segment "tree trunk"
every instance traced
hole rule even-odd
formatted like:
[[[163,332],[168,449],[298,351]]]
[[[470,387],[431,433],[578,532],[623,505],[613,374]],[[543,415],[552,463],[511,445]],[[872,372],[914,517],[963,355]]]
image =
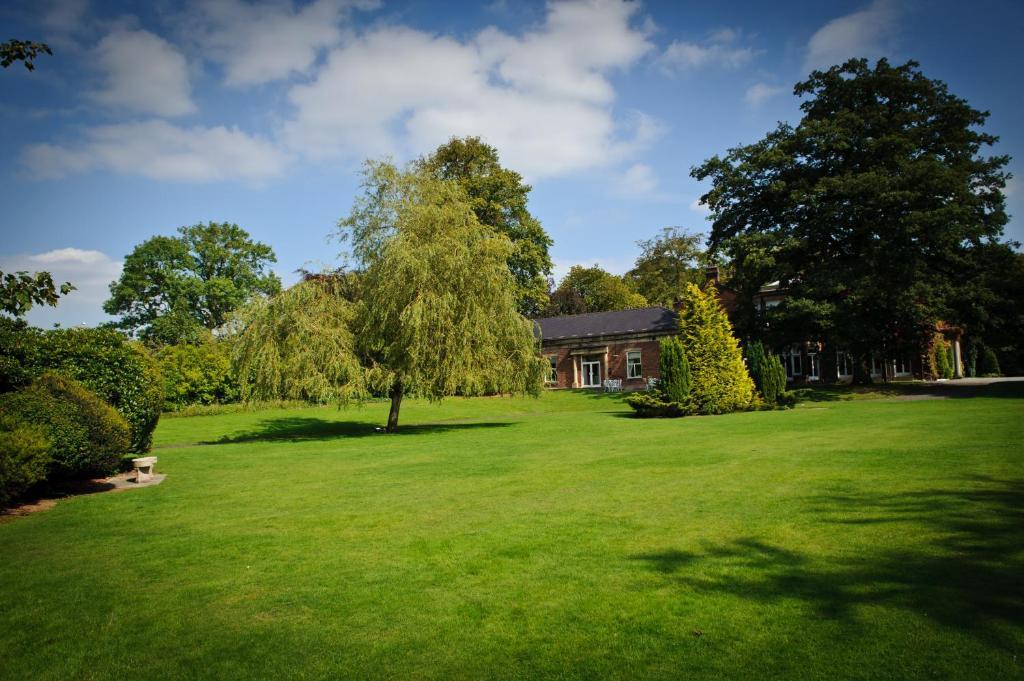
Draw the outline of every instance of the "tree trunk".
[[[400,407],[403,395],[403,387],[397,379],[391,388],[391,405],[386,428],[386,432],[391,433],[396,432],[398,425],[398,419]]]

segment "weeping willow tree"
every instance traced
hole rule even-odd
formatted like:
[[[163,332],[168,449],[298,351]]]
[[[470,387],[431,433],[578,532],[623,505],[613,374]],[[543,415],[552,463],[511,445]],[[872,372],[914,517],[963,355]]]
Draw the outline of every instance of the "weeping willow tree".
[[[307,281],[253,309],[242,335],[238,355],[243,388],[258,396],[292,397],[314,401],[346,400],[370,393],[387,394],[392,401],[386,431],[396,431],[403,396],[412,393],[435,401],[451,395],[506,394],[538,394],[546,367],[538,352],[531,324],[516,311],[515,283],[506,263],[513,247],[507,238],[480,224],[464,189],[454,182],[433,177],[420,170],[400,170],[388,163],[368,163],[364,177],[364,195],[357,200],[350,216],[339,223],[347,232],[361,279],[361,299],[352,303],[324,282]]]
[[[358,305],[348,301],[336,280],[329,278],[310,278],[268,299],[258,299],[242,312],[244,328],[235,347],[235,362],[243,398],[247,400],[285,399],[302,400],[315,403],[342,402],[361,399],[367,395],[364,369],[360,362],[352,327],[358,313]]]

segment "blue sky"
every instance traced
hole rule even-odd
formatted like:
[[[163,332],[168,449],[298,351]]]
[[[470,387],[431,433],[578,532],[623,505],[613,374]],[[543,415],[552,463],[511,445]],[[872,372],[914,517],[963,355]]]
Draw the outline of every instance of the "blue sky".
[[[47,269],[80,287],[55,309],[34,310],[28,318],[37,325],[94,323],[105,319],[100,307],[124,257],[136,244],[155,234],[171,234],[179,226],[210,220],[236,222],[278,253],[277,272],[290,283],[297,268],[335,264],[339,247],[327,237],[352,204],[362,159],[389,155],[400,162],[428,152],[452,135],[478,134],[497,147],[505,164],[521,172],[534,187],[530,207],[552,237],[556,275],[575,263],[598,264],[621,274],[636,257],[635,243],[669,224],[706,232],[705,214],[695,202],[705,188],[688,177],[691,166],[728,147],[757,140],[780,120],[797,121],[799,111],[791,86],[813,69],[857,56],[919,60],[926,75],[946,81],[953,92],[992,114],[985,129],[1002,138],[995,152],[1012,155],[1011,172],[1024,160],[1024,101],[1018,73],[1024,64],[1024,6],[1017,2],[931,2],[908,0],[861,2],[622,2],[618,0],[471,3],[382,0],[115,2],[57,0],[9,3],[0,8],[0,21],[11,37],[46,40],[55,50],[31,73],[17,65],[0,73],[0,146],[2,153],[0,271]],[[1016,180],[1008,187],[1010,213],[1021,216],[1024,204]],[[1024,218],[1012,218],[1006,235],[1024,242]]]

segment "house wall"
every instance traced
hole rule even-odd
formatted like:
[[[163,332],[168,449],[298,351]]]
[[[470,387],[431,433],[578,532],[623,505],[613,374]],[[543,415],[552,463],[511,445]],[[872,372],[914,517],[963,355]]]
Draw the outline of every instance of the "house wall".
[[[628,339],[605,343],[595,343],[591,341],[579,344],[551,345],[541,348],[545,358],[556,357],[557,382],[546,384],[553,388],[565,388],[580,387],[582,376],[579,361],[582,356],[595,355],[599,357],[601,364],[601,379],[620,379],[624,390],[646,389],[646,378],[658,378],[659,352],[659,341],[648,338],[643,340],[632,340]],[[627,353],[631,350],[639,350],[641,354],[642,377],[638,379],[627,379]]]

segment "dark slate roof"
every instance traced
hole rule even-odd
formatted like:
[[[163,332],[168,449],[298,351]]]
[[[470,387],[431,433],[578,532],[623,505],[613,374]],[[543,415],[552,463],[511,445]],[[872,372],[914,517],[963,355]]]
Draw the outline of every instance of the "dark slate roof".
[[[609,335],[672,332],[678,328],[678,315],[667,307],[654,307],[543,318],[534,320],[539,327],[542,339],[547,340],[594,337]]]

